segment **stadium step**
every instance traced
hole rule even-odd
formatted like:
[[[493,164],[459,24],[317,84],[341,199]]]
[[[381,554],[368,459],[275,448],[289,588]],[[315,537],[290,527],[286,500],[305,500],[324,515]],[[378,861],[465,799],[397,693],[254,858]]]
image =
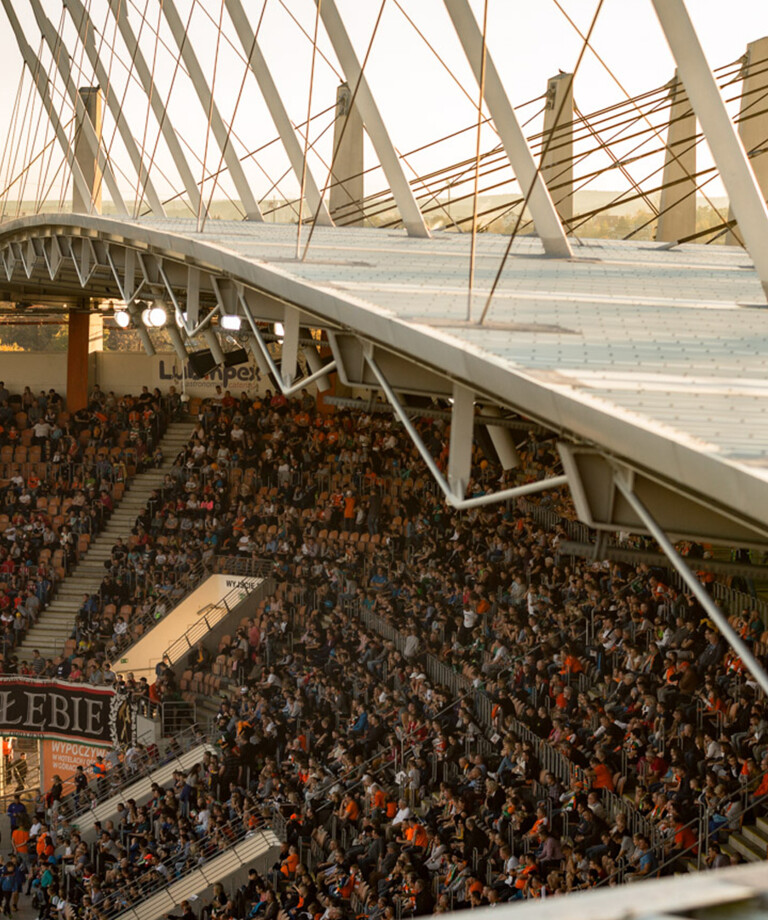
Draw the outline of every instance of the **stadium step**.
[[[743,831],[731,834],[727,844],[722,845],[723,851],[729,854],[737,853],[749,862],[761,862],[766,860],[766,850],[765,846],[759,846],[745,836]]]
[[[84,595],[97,592],[103,577],[105,561],[111,558],[111,549],[119,536],[127,542],[136,519],[143,509],[151,492],[160,487],[177,454],[187,442],[193,429],[189,421],[171,423],[160,443],[164,457],[162,466],[134,476],[126,485],[124,496],[113,512],[105,528],[95,537],[70,574],[62,580],[53,600],[41,614],[37,623],[31,627],[24,641],[15,652],[20,660],[30,660],[33,649],[38,649],[44,658],[55,658],[61,654],[66,640],[70,638],[76,616]]]
[[[112,795],[74,818],[72,824],[78,828],[83,840],[90,843],[96,839],[95,822],[99,821],[103,823],[118,816],[118,805],[125,802],[129,799],[133,799],[140,805],[146,804],[151,796],[153,783],[164,786],[171,781],[176,770],[187,771],[196,764],[202,761],[203,755],[207,752],[219,753],[218,749],[207,743],[202,743],[181,754],[174,756],[168,761],[151,772],[119,790],[117,794]]]
[[[115,920],[131,918],[135,920],[154,920],[176,910],[181,901],[202,895],[205,890],[217,882],[223,882],[230,876],[245,866],[256,868],[261,873],[265,873],[279,852],[280,842],[272,830],[260,830],[251,834],[213,858],[206,861],[204,865],[185,876],[171,882],[156,892],[116,916]]]
[[[751,846],[759,851],[761,855],[759,859],[765,860],[768,853],[768,834],[756,825],[744,825],[740,831],[740,835],[744,840],[748,841]]]

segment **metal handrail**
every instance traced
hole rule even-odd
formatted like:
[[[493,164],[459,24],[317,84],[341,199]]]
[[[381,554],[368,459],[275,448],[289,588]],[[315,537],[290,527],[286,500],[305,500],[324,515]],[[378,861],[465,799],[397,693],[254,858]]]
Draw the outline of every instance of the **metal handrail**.
[[[274,563],[269,560],[245,560],[238,557],[221,556],[215,558],[213,568],[200,561],[193,566],[187,574],[185,572],[183,590],[179,593],[179,582],[165,590],[161,590],[147,613],[139,617],[131,617],[131,626],[138,624],[150,629],[164,618],[193,592],[211,574],[227,572],[231,574],[250,574],[266,576],[274,570]],[[130,650],[134,645],[144,637],[144,633],[117,650],[109,660],[114,664]],[[157,611],[162,600],[167,602],[167,609],[162,616],[157,617]],[[244,573],[237,571],[247,566],[248,571]]]
[[[699,834],[695,843],[677,853],[672,857],[658,865],[654,871],[654,875],[660,874],[662,870],[672,865],[697,848],[701,851],[702,843],[709,838],[708,827],[703,836]],[[699,824],[703,818],[706,822],[708,809],[699,801],[699,813],[691,820],[677,829],[676,833]],[[626,867],[620,867],[616,872],[600,881],[595,887],[602,887],[609,884],[614,880],[622,880],[626,874]],[[749,804],[743,809],[741,818],[749,812],[757,808],[757,806],[768,802],[768,793]],[[732,801],[744,794],[750,783],[746,783],[744,788],[737,790],[722,801],[724,802]],[[657,849],[667,843],[669,839],[660,841],[650,848]],[[762,777],[755,777],[751,782],[757,783]]]
[[[246,588],[246,584],[242,583],[233,588],[216,603],[207,605],[201,609],[207,611],[189,629],[175,640],[165,651],[159,660],[168,656],[173,665],[181,659],[182,655],[192,649],[202,637],[247,599],[247,597],[241,597],[242,593]]]
[[[157,884],[146,888],[138,881],[122,887],[108,893],[105,899],[105,909],[102,913],[102,917],[113,918],[130,911],[135,902],[135,890],[138,886],[144,898],[150,897],[169,884],[191,876],[202,868],[198,863],[177,874],[175,872],[175,861],[170,860],[158,863],[170,871],[167,878],[156,871]],[[251,862],[244,862],[237,852],[236,847],[246,839],[257,834],[266,837],[267,828],[247,828],[239,817],[222,825],[215,825],[217,829],[230,838],[227,847],[217,849],[214,855],[233,852],[237,858],[241,868],[250,867]],[[210,832],[196,839],[195,843],[203,846],[215,838]],[[210,883],[206,880],[204,888]],[[229,832],[233,832],[233,836],[229,837]],[[111,904],[115,906],[106,907]]]
[[[108,770],[104,779],[97,777],[91,780],[82,792],[69,792],[59,800],[58,811],[73,820],[111,799],[141,779],[150,778],[155,770],[196,746],[205,743],[205,736],[193,725],[167,740],[164,752],[158,747],[156,754],[150,753],[137,759],[135,770],[128,774],[123,764]],[[114,774],[116,770],[123,773],[123,780],[115,784]],[[100,785],[103,781],[107,783],[107,789],[100,792]],[[73,782],[70,776],[64,783],[65,787]],[[90,795],[95,791],[96,795]]]

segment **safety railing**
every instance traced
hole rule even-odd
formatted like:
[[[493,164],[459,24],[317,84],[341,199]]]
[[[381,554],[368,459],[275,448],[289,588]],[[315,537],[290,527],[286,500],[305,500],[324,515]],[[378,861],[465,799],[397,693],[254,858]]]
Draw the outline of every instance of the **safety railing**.
[[[454,698],[470,697],[475,714],[487,732],[495,730],[493,702],[484,690],[473,688],[469,680],[429,653],[423,656],[428,677],[435,683],[448,687]],[[542,767],[570,787],[575,782],[585,783],[585,774],[583,770],[534,733],[519,720],[513,720],[510,727],[521,739],[530,743]],[[355,612],[363,624],[379,633],[383,638],[393,642],[399,650],[404,646],[405,637],[393,624],[356,602],[350,602],[349,609]],[[653,824],[642,815],[626,800],[608,797],[606,801],[609,807],[622,811],[632,823],[652,840],[656,839]],[[489,752],[496,748],[486,740]],[[472,739],[476,746],[482,746],[478,740]]]
[[[651,839],[651,849],[658,858],[650,877],[656,877],[680,868],[682,860],[693,856],[697,857],[697,868],[701,868],[702,857],[707,851],[711,837],[730,830],[726,821],[713,831],[709,828],[713,812],[702,802],[698,802],[697,814],[685,824],[669,824],[665,835],[657,826],[653,827],[655,839]],[[602,887],[625,881],[628,875],[632,875],[632,867],[623,864],[612,874],[601,880],[595,887]],[[768,794],[746,803],[740,812],[739,821],[743,821],[744,815],[755,812],[768,802]],[[721,805],[748,797],[750,786],[754,787],[762,778],[757,778],[721,801]],[[686,830],[694,834],[695,840],[687,846],[675,846],[678,837],[683,841]],[[669,847],[670,853],[665,856],[665,851]]]
[[[113,663],[125,656],[132,646],[142,638],[143,634],[163,619],[177,606],[188,597],[212,574],[247,575],[253,577],[266,577],[274,571],[274,564],[271,560],[257,559],[242,559],[230,556],[216,557],[213,565],[209,567],[201,561],[197,563],[175,583],[165,588],[160,588],[150,608],[144,614],[131,616],[130,625],[131,629],[138,625],[142,627],[141,633],[133,641],[114,652],[111,659]]]
[[[64,778],[64,793],[58,802],[51,803],[46,807],[56,815],[64,815],[70,820],[74,820],[80,815],[96,807],[124,790],[142,778],[146,778],[159,767],[170,762],[205,741],[205,737],[196,726],[191,726],[173,737],[147,748],[128,763],[124,760],[93,777],[81,791],[74,788],[74,776]],[[93,764],[82,765],[93,768]]]
[[[250,591],[259,586],[255,581],[252,585],[244,581],[233,588],[217,602],[202,608],[198,613],[198,618],[194,624],[171,644],[157,660],[168,658],[173,665],[197,645],[200,640],[242,603],[246,600]]]
[[[250,836],[259,835],[266,840],[268,828],[250,828],[237,818],[226,823],[213,825],[207,832],[196,837],[195,844],[200,853],[199,857],[189,856],[183,859],[154,860],[142,878],[108,893],[101,905],[100,916],[109,920],[128,910],[137,903],[137,891],[144,900],[171,884],[190,877],[207,861],[224,853],[234,853],[241,868],[251,868],[250,860],[244,861],[237,852],[237,846]],[[209,887],[206,880],[200,887]]]
[[[190,728],[196,724],[196,705],[193,701],[185,700],[172,700],[159,703],[159,709],[161,734],[164,738],[176,735],[180,732]]]

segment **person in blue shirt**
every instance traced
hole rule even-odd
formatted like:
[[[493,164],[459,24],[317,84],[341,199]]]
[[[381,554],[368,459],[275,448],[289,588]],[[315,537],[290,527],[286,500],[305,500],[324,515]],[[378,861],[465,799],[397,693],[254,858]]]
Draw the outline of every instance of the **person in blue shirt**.
[[[11,831],[15,830],[18,826],[22,815],[28,815],[27,810],[21,799],[20,794],[15,794],[11,803],[8,807],[7,811],[10,821],[10,827]]]

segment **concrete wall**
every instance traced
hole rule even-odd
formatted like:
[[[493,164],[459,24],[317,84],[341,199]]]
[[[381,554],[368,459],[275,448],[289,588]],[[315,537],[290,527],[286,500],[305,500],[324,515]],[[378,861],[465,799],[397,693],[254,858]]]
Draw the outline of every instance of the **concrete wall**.
[[[218,368],[205,378],[196,379],[188,366],[183,368],[175,353],[163,353],[150,357],[143,353],[127,352],[97,352],[88,357],[94,363],[89,376],[107,392],[113,390],[118,394],[139,392],[143,384],[166,393],[172,384],[181,392],[183,387],[191,397],[213,395],[217,384],[239,396],[242,391],[255,395],[270,386],[264,379],[259,385],[255,379],[255,367],[251,363],[229,368]],[[53,388],[65,397],[67,380],[67,353],[0,352],[0,378],[12,394],[20,393],[29,385],[35,393]]]
[[[56,353],[8,352],[2,351],[0,355],[0,378],[11,393],[21,394],[27,385],[37,394],[42,389],[54,388],[63,396],[65,392],[67,365],[67,352]]]

